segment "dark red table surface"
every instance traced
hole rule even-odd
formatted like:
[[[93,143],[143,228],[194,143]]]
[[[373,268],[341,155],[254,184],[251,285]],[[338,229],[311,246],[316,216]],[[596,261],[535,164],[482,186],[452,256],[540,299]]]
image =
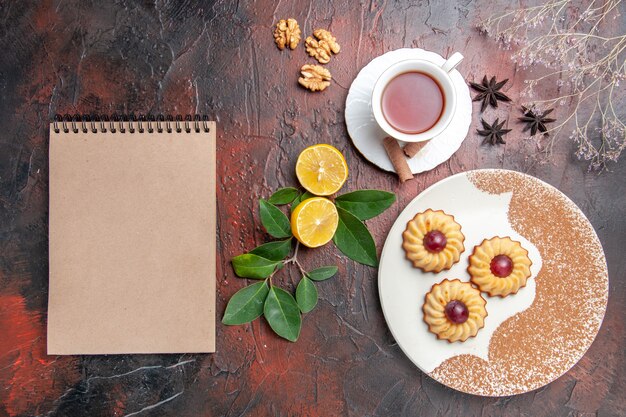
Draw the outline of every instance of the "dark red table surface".
[[[587,173],[587,165],[574,159],[574,144],[563,137],[547,164],[539,161],[536,142],[523,139],[519,127],[508,135],[506,146],[481,146],[475,131],[479,117],[476,103],[471,132],[451,160],[403,185],[362,158],[350,142],[344,122],[344,103],[350,83],[365,63],[385,52],[402,47],[422,47],[446,56],[457,50],[467,56],[459,70],[469,80],[479,80],[485,74],[511,79],[507,92],[514,100],[489,114],[512,119],[517,116],[523,80],[533,74],[516,69],[509,55],[475,30],[476,24],[491,13],[504,10],[508,2],[482,1],[355,2],[157,2],[0,1],[0,416],[233,416],[246,415],[379,416],[526,415],[531,416],[626,415],[625,318],[626,161],[601,174]],[[47,294],[48,122],[56,113],[104,113],[205,113],[218,122],[218,247],[217,312],[220,319],[229,297],[247,282],[234,276],[229,259],[268,239],[260,227],[255,201],[278,187],[295,184],[294,162],[302,148],[317,143],[331,143],[345,153],[351,172],[344,189],[378,188],[397,192],[398,202],[379,218],[368,221],[379,250],[392,223],[407,203],[426,187],[454,173],[477,168],[506,168],[529,173],[559,188],[582,209],[596,229],[606,253],[611,282],[608,309],[600,333],[583,359],[561,378],[535,392],[508,398],[484,398],[454,392],[421,373],[402,353],[387,329],[377,296],[376,270],[345,259],[332,245],[301,254],[304,265],[338,264],[338,276],[319,285],[320,303],[305,319],[300,340],[295,344],[277,338],[262,319],[237,328],[217,325],[217,354],[49,357],[45,354]],[[343,47],[328,66],[336,81],[323,93],[312,94],[297,85],[298,68],[310,60],[301,46],[292,52],[276,50],[271,29],[278,18],[296,17],[306,35],[317,27],[330,28]],[[280,273],[279,283],[290,290],[298,278],[295,271]],[[624,19],[615,22],[624,30]]]

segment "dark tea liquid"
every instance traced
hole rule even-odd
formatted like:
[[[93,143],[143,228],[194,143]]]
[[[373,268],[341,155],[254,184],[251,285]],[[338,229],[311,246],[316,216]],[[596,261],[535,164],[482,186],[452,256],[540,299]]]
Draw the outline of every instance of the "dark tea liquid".
[[[382,111],[386,120],[394,129],[407,134],[417,134],[427,131],[435,125],[442,115],[445,103],[445,98],[442,90],[438,83],[427,74],[420,72],[407,72],[398,75],[389,81],[382,94]]]

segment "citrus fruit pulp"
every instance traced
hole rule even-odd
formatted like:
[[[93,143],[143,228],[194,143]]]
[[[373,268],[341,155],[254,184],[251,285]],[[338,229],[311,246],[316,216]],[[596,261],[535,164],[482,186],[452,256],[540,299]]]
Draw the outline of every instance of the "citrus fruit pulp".
[[[314,197],[302,201],[293,211],[291,215],[291,228],[294,235],[303,245],[312,248],[321,246],[329,242],[333,237],[338,225],[338,213],[334,203],[327,199],[322,197]]]
[[[296,174],[299,181],[306,190],[315,195],[324,196],[331,195],[337,192],[342,186],[346,180],[348,175],[348,167],[345,159],[339,150],[330,145],[324,144],[317,144],[303,150],[300,154],[296,163]]]

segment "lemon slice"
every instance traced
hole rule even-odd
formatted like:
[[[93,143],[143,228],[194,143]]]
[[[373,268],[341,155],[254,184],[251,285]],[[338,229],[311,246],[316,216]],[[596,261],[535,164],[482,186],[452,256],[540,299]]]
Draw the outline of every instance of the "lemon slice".
[[[291,227],[293,235],[304,245],[312,248],[321,246],[329,242],[333,237],[338,225],[338,213],[334,203],[327,199],[322,197],[314,197],[302,201],[293,211],[291,215]]]
[[[348,167],[345,159],[341,152],[333,146],[325,144],[318,144],[307,148],[302,151],[299,156],[296,165],[296,174],[299,181],[306,190],[316,195],[325,196],[333,194],[339,190],[347,179],[348,173]]]

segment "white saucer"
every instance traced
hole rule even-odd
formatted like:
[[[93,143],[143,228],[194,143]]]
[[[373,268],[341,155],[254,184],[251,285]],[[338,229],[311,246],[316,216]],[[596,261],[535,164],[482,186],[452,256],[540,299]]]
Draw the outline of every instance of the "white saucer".
[[[403,48],[386,53],[374,59],[361,70],[351,85],[346,101],[345,118],[348,132],[356,148],[371,162],[386,171],[395,172],[392,164],[385,151],[382,141],[387,135],[377,124],[372,113],[370,104],[372,91],[376,81],[385,69],[397,62],[408,59],[425,59],[441,66],[446,60],[438,54],[421,49]],[[429,141],[420,151],[417,155],[408,161],[411,171],[415,174],[430,170],[449,159],[456,152],[467,135],[471,123],[472,109],[472,103],[468,86],[462,75],[457,70],[453,70],[450,74],[456,89],[458,97],[456,112],[448,127],[439,135]]]

